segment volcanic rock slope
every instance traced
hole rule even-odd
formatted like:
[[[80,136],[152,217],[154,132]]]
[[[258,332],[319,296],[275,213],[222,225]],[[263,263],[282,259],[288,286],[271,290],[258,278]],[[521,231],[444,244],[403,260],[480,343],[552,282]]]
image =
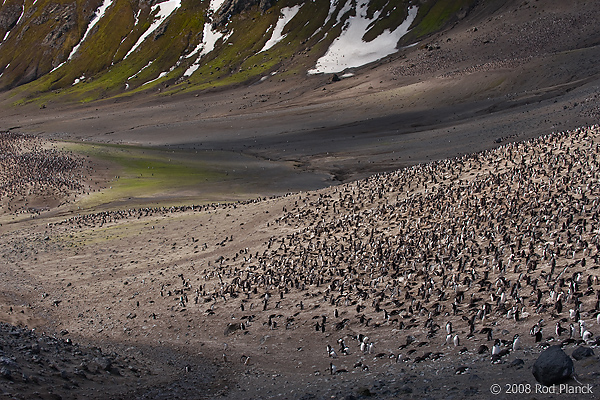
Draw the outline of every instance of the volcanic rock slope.
[[[380,1],[321,0],[313,1],[281,0],[277,1],[233,0],[194,1],[190,0],[147,1],[109,0],[4,0],[0,6],[0,88],[6,90],[26,84],[26,93],[32,96],[59,90],[77,100],[91,100],[136,91],[170,87],[170,91],[197,89],[254,81],[273,73],[306,73],[340,36],[347,36],[350,28],[354,31],[352,46],[368,42],[371,47],[384,46],[388,54],[394,51],[401,37],[411,28],[404,42],[413,42],[465,16],[476,1],[431,0],[418,2],[402,0]]]

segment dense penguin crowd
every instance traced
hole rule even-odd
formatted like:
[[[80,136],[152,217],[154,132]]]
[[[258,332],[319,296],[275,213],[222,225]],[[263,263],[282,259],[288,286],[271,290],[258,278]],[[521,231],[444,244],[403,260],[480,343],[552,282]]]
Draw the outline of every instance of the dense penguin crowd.
[[[367,359],[390,359],[398,363],[416,364],[453,354],[476,354],[488,357],[492,363],[507,363],[507,356],[515,351],[547,348],[550,344],[596,346],[600,320],[600,289],[598,269],[600,261],[599,176],[600,127],[594,126],[561,133],[555,133],[524,143],[513,143],[485,152],[415,166],[328,189],[287,196],[280,215],[266,224],[273,234],[261,247],[241,249],[233,254],[226,252],[191,275],[180,274],[176,280],[161,286],[160,297],[172,299],[171,310],[203,312],[208,324],[225,320],[225,341],[238,334],[265,333],[268,337],[298,329],[311,332],[311,339],[322,341],[329,374],[345,372],[335,360],[347,357],[353,367],[369,371]],[[256,359],[256,354],[242,354],[243,360]]]
[[[593,126],[560,133],[553,133],[527,142],[507,144],[488,151],[419,165],[322,190],[232,204],[132,210],[83,215],[49,224],[42,245],[62,244],[53,259],[47,258],[42,247],[34,255],[49,279],[56,273],[56,293],[45,293],[36,306],[65,313],[61,327],[83,335],[107,335],[115,340],[178,345],[197,350],[211,348],[219,355],[213,361],[223,367],[247,371],[239,380],[262,379],[263,367],[333,379],[392,371],[424,371],[449,362],[455,375],[470,375],[472,363],[483,360],[491,368],[522,368],[524,360],[556,344],[566,349],[597,347],[600,330],[600,172],[600,126]],[[101,290],[114,301],[99,309],[93,299],[78,295]],[[18,266],[26,265],[27,252],[6,250],[6,260]],[[109,233],[123,236],[108,252],[100,237]],[[64,283],[58,276],[74,281],[81,272],[81,285]],[[5,236],[13,241],[24,231]],[[69,239],[80,244],[69,248]]]
[[[233,263],[219,262],[212,271],[205,270],[203,289],[195,292],[207,302],[238,301],[243,311],[245,302],[263,298],[263,306],[251,312],[256,313],[282,307],[281,299],[295,291],[329,304],[336,312],[315,323],[315,331],[330,329],[359,331],[367,329],[390,327],[407,334],[423,333],[428,342],[468,346],[468,338],[484,333],[490,341],[496,326],[513,325],[522,337],[531,336],[534,342],[548,341],[597,343],[593,331],[598,322],[600,295],[597,269],[600,261],[598,176],[599,128],[595,126],[564,133],[553,134],[525,143],[512,143],[490,151],[413,167],[320,192],[301,195],[276,223],[292,233],[272,237],[261,254],[240,257]],[[303,304],[302,300],[287,311],[288,324],[301,318]],[[452,334],[452,326],[465,328],[468,333],[463,338]],[[503,348],[521,347],[518,335]],[[558,328],[562,324],[571,328],[567,331]]]
[[[35,197],[62,198],[66,199],[69,194],[82,194],[84,190],[82,179],[84,175],[88,173],[83,159],[57,150],[45,147],[42,140],[33,136],[10,132],[0,132],[0,211],[7,212],[14,212],[33,211],[27,202]]]

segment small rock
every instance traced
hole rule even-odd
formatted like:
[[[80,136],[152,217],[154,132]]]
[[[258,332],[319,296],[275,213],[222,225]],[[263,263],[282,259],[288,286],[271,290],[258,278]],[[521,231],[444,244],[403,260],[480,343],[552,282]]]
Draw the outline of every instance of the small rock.
[[[470,368],[467,366],[462,366],[457,368],[456,367],[455,373],[456,375],[463,374],[467,373],[468,372]]]
[[[409,394],[413,392],[413,390],[410,386],[406,385],[405,385],[398,389],[397,393],[400,394]]]
[[[94,359],[94,361],[98,366],[101,369],[105,371],[109,371],[111,369],[112,363],[108,358],[102,357],[98,357]]]
[[[481,355],[482,354],[489,354],[490,351],[488,346],[486,345],[481,345],[478,349],[477,353]]]
[[[241,325],[238,323],[229,323],[226,327],[224,331],[224,335],[227,336],[241,329]]]
[[[524,361],[521,359],[516,359],[510,363],[509,366],[510,367],[514,367],[518,369],[521,369],[524,365]]]
[[[559,345],[551,346],[542,352],[532,367],[532,372],[536,380],[546,386],[550,386],[564,381],[571,377],[574,372],[574,367],[572,359],[563,351]]]
[[[472,386],[467,389],[464,390],[464,395],[469,396],[476,395],[479,391],[480,390],[476,387]]]
[[[84,371],[80,369],[76,368],[75,368],[73,373],[76,375],[85,379],[87,379],[87,377]]]
[[[4,378],[10,380],[12,379],[12,374],[11,370],[6,367],[2,366],[4,367],[0,368],[0,375]]]
[[[4,356],[3,356],[1,357],[0,358],[0,363],[5,366],[8,367],[14,368],[18,368],[18,364],[15,361],[8,357]]]
[[[572,353],[572,357],[576,360],[581,360],[581,359],[593,356],[594,354],[593,350],[590,348],[582,346],[578,346]]]

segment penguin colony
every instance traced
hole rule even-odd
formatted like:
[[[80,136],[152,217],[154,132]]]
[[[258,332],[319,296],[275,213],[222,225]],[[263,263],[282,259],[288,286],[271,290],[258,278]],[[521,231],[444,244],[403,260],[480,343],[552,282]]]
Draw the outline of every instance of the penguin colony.
[[[245,248],[222,256],[191,275],[180,275],[160,290],[160,296],[174,309],[205,314],[208,323],[224,324],[226,337],[252,332],[272,336],[298,329],[310,332],[310,341],[322,343],[323,370],[336,375],[352,367],[368,370],[368,359],[385,358],[404,363],[419,363],[459,352],[487,355],[492,363],[503,363],[509,353],[558,344],[596,346],[600,328],[600,131],[599,125],[551,134],[523,143],[510,143],[493,150],[420,165],[323,190],[286,196],[282,215],[269,222],[270,240],[254,249]],[[227,357],[224,349],[223,360],[241,359],[244,365],[260,362],[259,352]],[[340,361],[354,354],[351,364]]]
[[[388,344],[380,355],[404,362],[418,362],[450,352],[452,348],[489,354],[492,362],[502,362],[504,356],[525,347],[575,343],[595,345],[600,317],[600,286],[598,280],[600,260],[600,128],[595,126],[562,133],[551,134],[526,143],[514,143],[486,152],[416,166],[315,193],[301,194],[277,221],[274,231],[291,233],[271,237],[261,255],[246,251],[234,263],[221,261],[211,270],[206,268],[202,288],[188,288],[195,293],[193,304],[238,302],[241,310],[252,309],[245,321],[267,321],[271,330],[278,319],[285,331],[312,322],[315,335],[335,331],[324,348],[324,357],[338,358],[351,353],[374,354],[379,331],[392,329],[397,346]],[[332,311],[322,315],[305,310],[308,300],[328,305]],[[417,356],[418,345],[439,350]],[[286,302],[295,293],[306,300]],[[490,343],[476,347],[474,339]],[[330,373],[341,371],[331,362]]]

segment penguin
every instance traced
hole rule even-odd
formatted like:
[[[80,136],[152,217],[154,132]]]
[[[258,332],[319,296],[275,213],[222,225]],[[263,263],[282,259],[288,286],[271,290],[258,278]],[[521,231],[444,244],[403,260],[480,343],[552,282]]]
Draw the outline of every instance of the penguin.
[[[515,334],[513,338],[512,346],[512,350],[515,351],[520,349],[521,347],[520,336],[517,334]]]
[[[530,330],[530,334],[531,336],[535,336],[537,333],[537,332],[541,330],[543,319],[539,319],[541,320],[537,322],[539,323],[534,324]]]
[[[327,345],[327,351],[328,357],[333,358],[337,358],[337,354],[333,348],[329,345]]]
[[[594,334],[587,330],[584,332],[583,333],[582,338],[587,345],[591,344],[593,335]]]
[[[345,355],[348,355],[349,353],[350,348],[347,346],[343,340],[341,340],[340,345],[340,352]]]
[[[562,312],[563,307],[561,299],[559,294],[559,298],[558,298],[555,303],[555,307],[554,307],[557,314],[561,314]]]
[[[508,310],[506,316],[507,319],[512,319],[514,315],[514,308],[513,310],[512,308]]]
[[[492,356],[498,355],[501,352],[500,341],[499,339],[496,339],[494,344],[492,348]]]
[[[562,327],[559,322],[556,323],[555,332],[557,336],[561,336],[563,333],[567,331],[567,329]]]
[[[579,320],[579,324],[580,330],[579,332],[581,337],[583,338],[583,335],[586,330],[586,326],[585,321],[581,320]]]
[[[569,338],[572,339],[574,334],[575,329],[573,324],[571,322],[569,325]]]
[[[535,333],[535,342],[538,343],[542,341],[543,336],[542,332],[542,328],[538,328],[540,329]]]
[[[452,324],[449,320],[446,325],[446,332],[447,334],[451,334],[453,333],[452,330]]]
[[[458,347],[460,344],[460,340],[458,336],[459,335],[455,335],[453,339],[453,343],[455,347]]]
[[[446,336],[445,345],[449,345],[452,340],[453,335],[451,334],[447,334]]]

